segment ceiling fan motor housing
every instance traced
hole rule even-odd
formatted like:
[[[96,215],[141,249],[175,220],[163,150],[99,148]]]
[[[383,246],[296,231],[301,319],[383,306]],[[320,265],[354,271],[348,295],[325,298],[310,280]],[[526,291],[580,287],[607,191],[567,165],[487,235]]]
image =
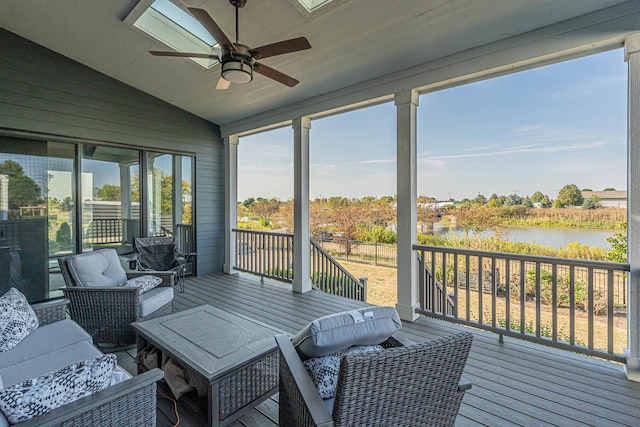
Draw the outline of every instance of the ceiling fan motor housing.
[[[253,77],[253,62],[247,46],[240,44],[235,44],[236,51],[232,51],[228,49],[224,49],[221,60],[222,66],[222,77],[226,80],[232,83],[246,83],[251,81]]]

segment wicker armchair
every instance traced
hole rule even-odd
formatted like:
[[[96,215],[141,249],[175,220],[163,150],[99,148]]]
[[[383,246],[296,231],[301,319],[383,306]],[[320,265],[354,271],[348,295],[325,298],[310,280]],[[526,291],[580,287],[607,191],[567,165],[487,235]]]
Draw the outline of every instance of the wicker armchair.
[[[327,404],[320,396],[290,340],[287,335],[278,335],[276,339],[281,354],[280,365],[279,411],[280,425],[293,426],[453,426],[465,392],[472,386],[462,375],[472,341],[471,333],[464,332],[452,336],[441,338],[424,343],[411,345],[398,333],[386,342],[387,351],[355,354],[342,356],[336,393],[331,413]]]
[[[19,427],[54,426],[76,427],[113,425],[120,427],[129,427],[156,426],[156,382],[163,378],[162,370],[154,369],[86,397],[82,398],[27,421],[18,424]],[[69,301],[65,299],[61,299],[32,305],[41,325],[45,325],[66,318],[65,307]]]
[[[110,259],[116,258],[108,268],[122,269],[119,274],[128,279],[138,276],[147,275],[153,275],[161,278],[162,282],[157,288],[174,287],[174,272],[125,272],[113,249],[106,249],[101,251],[58,258],[60,268],[67,286],[62,289],[65,297],[70,300],[69,311],[70,317],[91,335],[95,344],[108,343],[123,345],[136,343],[136,335],[130,323],[170,314],[172,310],[173,291],[171,291],[169,301],[150,313],[144,313],[139,288],[118,286],[84,286],[71,271],[70,262],[72,258],[85,256],[99,252],[109,255]],[[163,291],[152,289],[149,294]],[[107,268],[103,265],[97,265],[96,268]]]

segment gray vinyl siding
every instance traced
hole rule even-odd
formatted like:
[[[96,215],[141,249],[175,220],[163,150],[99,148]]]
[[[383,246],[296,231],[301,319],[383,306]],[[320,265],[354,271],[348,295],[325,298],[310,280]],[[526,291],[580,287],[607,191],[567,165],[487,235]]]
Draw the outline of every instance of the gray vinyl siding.
[[[0,129],[32,132],[51,136],[52,141],[57,136],[98,142],[117,143],[139,148],[175,150],[196,156],[196,184],[195,189],[198,274],[221,271],[224,259],[224,149],[218,126],[36,44],[0,28]]]

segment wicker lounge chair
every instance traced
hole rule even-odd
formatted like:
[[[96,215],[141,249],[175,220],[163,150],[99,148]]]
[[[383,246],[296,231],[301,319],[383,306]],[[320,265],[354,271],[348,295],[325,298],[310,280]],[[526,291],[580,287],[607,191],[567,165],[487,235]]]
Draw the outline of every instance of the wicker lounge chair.
[[[150,427],[156,425],[156,384],[163,376],[162,370],[155,369],[121,382],[101,391],[67,404],[30,420],[17,424],[18,427],[52,426],[78,427],[111,425],[121,427]],[[31,305],[39,320],[40,326],[66,319],[65,307],[68,301],[61,299]]]
[[[331,412],[328,408],[329,402],[323,401],[288,336],[280,335],[276,337],[281,356],[280,363],[279,413],[280,425],[293,426],[453,426],[465,391],[471,387],[471,383],[461,377],[473,338],[470,333],[464,332],[452,336],[441,338],[420,344],[407,345],[407,339],[397,339],[402,336],[397,333],[385,343],[386,351],[346,355],[342,356],[336,393]]]
[[[95,344],[104,343],[124,345],[136,343],[136,334],[131,326],[133,322],[149,319],[172,313],[174,272],[125,272],[114,249],[102,250],[59,258],[58,261],[67,286],[62,289],[65,296],[70,300],[69,311],[71,318],[75,321],[92,336]],[[162,278],[162,283],[156,288],[142,295],[139,288],[119,286],[115,284],[104,286],[87,286],[73,269],[73,265],[80,257],[95,257],[95,268],[99,271],[104,271],[105,278],[109,275],[130,278],[145,275],[152,275]],[[171,293],[162,289],[167,287],[171,288]],[[151,305],[146,305],[148,300]]]

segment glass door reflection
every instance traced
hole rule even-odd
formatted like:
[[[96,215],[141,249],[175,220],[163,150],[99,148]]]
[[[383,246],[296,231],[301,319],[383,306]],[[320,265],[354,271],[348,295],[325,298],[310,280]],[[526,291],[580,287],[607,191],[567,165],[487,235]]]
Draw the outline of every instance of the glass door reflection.
[[[82,221],[82,251],[86,252],[107,247],[114,247],[120,255],[133,252],[134,238],[140,236],[140,196],[139,151],[107,146],[81,145],[81,158],[82,170],[80,187],[81,191]]]

